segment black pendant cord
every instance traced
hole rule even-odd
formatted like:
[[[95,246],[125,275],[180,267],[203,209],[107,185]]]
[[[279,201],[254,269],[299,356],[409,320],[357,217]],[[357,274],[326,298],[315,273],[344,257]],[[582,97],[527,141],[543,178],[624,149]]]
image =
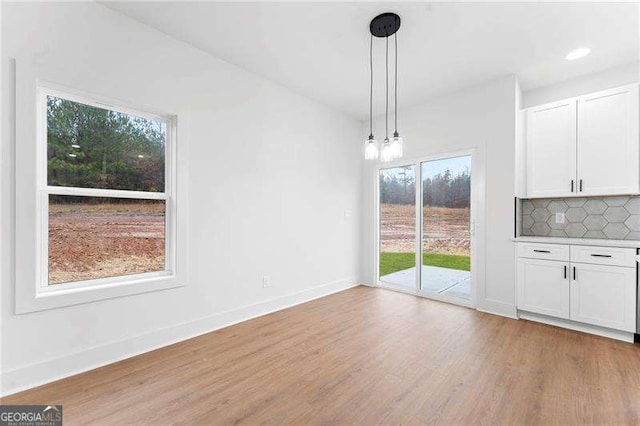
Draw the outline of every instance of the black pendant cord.
[[[385,57],[386,55],[385,64],[386,87],[385,96],[385,138],[388,139],[388,88],[389,84],[388,71],[388,36],[386,39],[386,52]]]
[[[373,66],[372,51],[373,37],[373,33],[370,38],[370,134],[369,139],[373,139],[372,124],[372,112],[373,92]]]
[[[398,71],[398,64],[397,41],[397,31],[394,35],[395,49],[395,70],[394,75],[395,79],[394,90],[395,94],[394,109],[394,116],[395,126],[394,137],[398,137],[397,127],[397,89],[398,75],[397,77]]]

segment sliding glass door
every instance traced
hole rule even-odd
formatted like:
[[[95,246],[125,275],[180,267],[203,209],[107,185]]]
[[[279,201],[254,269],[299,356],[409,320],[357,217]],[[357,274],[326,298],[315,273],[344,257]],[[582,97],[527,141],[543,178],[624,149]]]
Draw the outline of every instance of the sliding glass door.
[[[471,303],[471,244],[472,240],[471,223],[472,155],[459,155],[413,162],[378,170],[378,209],[379,222],[378,271],[379,285],[403,290],[433,298],[467,304]]]
[[[380,282],[387,285],[396,286],[412,290],[416,288],[416,201],[416,165],[406,165],[379,170],[379,276]]]
[[[469,300],[471,289],[471,234],[470,230],[471,186],[471,156],[463,156],[421,162],[422,214],[422,250],[423,264],[421,268],[420,288],[424,292]]]

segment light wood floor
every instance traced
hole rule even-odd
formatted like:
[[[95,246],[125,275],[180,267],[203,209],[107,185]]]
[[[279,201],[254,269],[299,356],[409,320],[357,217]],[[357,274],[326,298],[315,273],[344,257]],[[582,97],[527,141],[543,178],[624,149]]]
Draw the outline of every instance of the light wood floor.
[[[99,369],[5,398],[3,404],[64,404],[65,424],[162,424],[173,423],[192,424],[263,423],[280,424],[421,424],[428,423],[467,424],[587,424],[640,423],[640,345],[633,345],[525,321],[512,320],[386,290],[359,287],[158,350]]]

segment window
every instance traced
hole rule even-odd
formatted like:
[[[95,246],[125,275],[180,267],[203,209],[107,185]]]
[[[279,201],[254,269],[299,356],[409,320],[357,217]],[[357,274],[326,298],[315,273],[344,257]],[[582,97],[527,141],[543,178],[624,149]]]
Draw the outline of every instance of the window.
[[[39,152],[43,159],[40,163],[40,260],[39,287],[44,292],[58,289],[83,288],[172,275],[174,267],[174,237],[175,221],[172,205],[172,167],[170,147],[173,135],[173,120],[169,117],[106,104],[90,98],[41,87],[39,97],[39,115],[40,137]]]

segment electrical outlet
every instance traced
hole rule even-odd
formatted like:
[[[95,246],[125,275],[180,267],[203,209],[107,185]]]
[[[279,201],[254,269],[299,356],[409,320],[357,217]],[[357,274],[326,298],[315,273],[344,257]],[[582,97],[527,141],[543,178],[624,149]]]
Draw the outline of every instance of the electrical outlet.
[[[565,223],[565,213],[561,212],[559,212],[555,214],[555,223],[557,224],[561,224]]]
[[[263,276],[263,288],[269,288],[271,285],[271,280],[270,276]]]

